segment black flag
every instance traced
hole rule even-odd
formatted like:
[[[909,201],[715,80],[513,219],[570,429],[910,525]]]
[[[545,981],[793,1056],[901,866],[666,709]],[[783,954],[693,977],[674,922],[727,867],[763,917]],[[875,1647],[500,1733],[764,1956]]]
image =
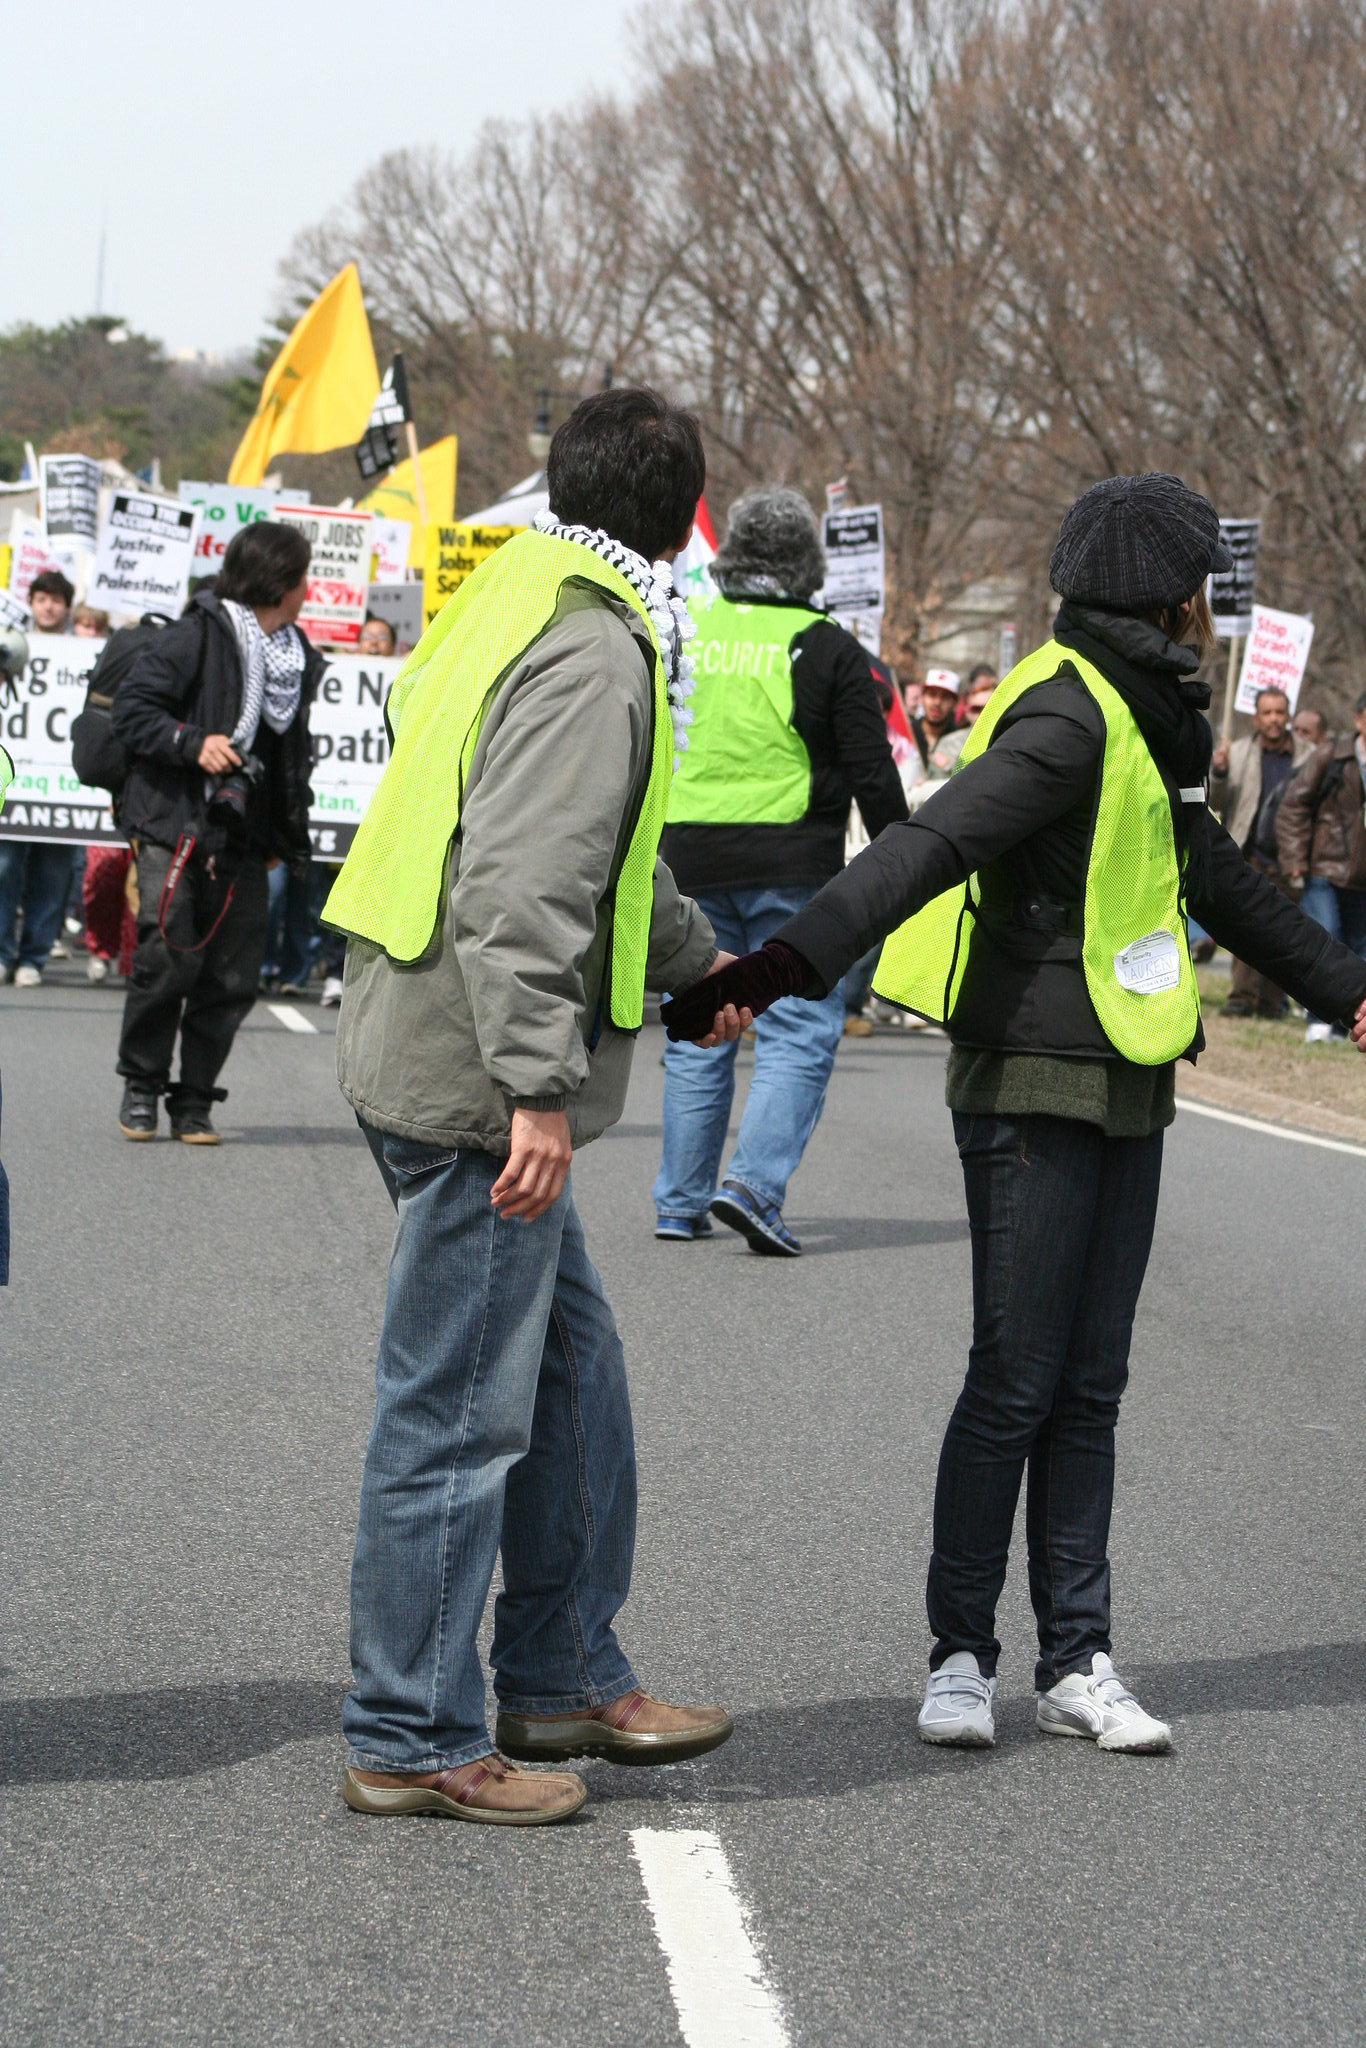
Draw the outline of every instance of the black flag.
[[[367,482],[391,469],[399,458],[399,430],[412,418],[402,352],[395,354],[383,379],[364,432],[354,451],[361,477]]]

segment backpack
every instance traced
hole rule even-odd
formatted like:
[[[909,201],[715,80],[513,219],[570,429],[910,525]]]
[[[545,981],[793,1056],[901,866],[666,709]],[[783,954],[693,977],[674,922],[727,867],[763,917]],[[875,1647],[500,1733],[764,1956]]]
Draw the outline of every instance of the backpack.
[[[1277,814],[1289,786],[1294,777],[1293,773],[1280,782],[1276,787],[1259,805],[1248,842],[1249,850],[1263,860],[1275,865],[1280,861],[1276,824]]]
[[[84,708],[73,721],[70,729],[73,768],[82,784],[107,790],[116,800],[129,772],[130,761],[126,747],[113,734],[110,714],[114,698],[140,652],[171,620],[163,614],[146,613],[135,626],[120,628],[112,633],[89,676]]]

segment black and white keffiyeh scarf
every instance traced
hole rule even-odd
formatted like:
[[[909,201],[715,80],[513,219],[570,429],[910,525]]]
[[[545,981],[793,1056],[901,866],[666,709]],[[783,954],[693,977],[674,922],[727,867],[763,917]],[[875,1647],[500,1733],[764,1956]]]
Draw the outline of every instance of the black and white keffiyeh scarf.
[[[273,731],[283,734],[298,712],[306,654],[297,630],[286,624],[267,637],[251,607],[226,599],[221,602],[231,622],[241,658],[243,681],[242,708],[230,742],[239,752],[251,748],[263,717]]]
[[[661,559],[653,564],[600,529],[564,524],[549,510],[536,515],[535,529],[552,537],[585,546],[626,579],[642,600],[655,632],[663,659],[667,694],[674,733],[675,759],[688,745],[687,729],[693,717],[685,702],[694,689],[692,658],[684,651],[686,642],[696,633],[684,599],[675,591],[671,564]]]

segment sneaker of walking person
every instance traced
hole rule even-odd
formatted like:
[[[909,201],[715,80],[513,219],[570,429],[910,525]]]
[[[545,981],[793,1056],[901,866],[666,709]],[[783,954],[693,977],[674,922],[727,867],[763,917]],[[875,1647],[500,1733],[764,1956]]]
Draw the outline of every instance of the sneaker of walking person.
[[[329,975],[325,978],[320,998],[320,1006],[325,1008],[339,1006],[343,996],[343,979],[337,975]]]
[[[766,486],[731,505],[726,536],[710,570],[717,594],[693,604],[696,687],[689,701],[692,720],[671,788],[663,852],[682,889],[696,899],[725,951],[754,951],[844,866],[846,822],[854,800],[870,839],[909,814],[868,655],[812,598],[826,572],[816,515],[796,490]],[[652,1194],[657,1216],[713,1214],[745,1235],[755,1250],[791,1257],[801,1249],[780,1220],[789,1184],[819,1119],[846,1016],[842,987],[836,983],[819,1003],[779,1001],[755,1027],[753,1071],[735,1149],[725,1169],[726,1199],[717,1197],[735,1084],[736,1046],[666,1045],[662,1159]]]
[[[1101,1749],[1137,1753],[1163,1753],[1172,1747],[1171,1727],[1147,1713],[1118,1676],[1108,1653],[1094,1652],[1088,1669],[1069,1673],[1038,1698],[1036,1717],[1040,1732],[1095,1741]]]
[[[704,1215],[699,1217],[661,1216],[656,1217],[655,1238],[662,1241],[691,1242],[709,1239],[715,1235],[710,1215]]]
[[[726,961],[699,906],[680,894],[657,848],[673,751],[685,736],[686,616],[661,567],[686,542],[706,472],[697,422],[647,390],[618,387],[584,400],[555,435],[548,461],[549,512],[495,553],[460,587],[458,626],[420,669],[399,678],[387,705],[394,730],[420,736],[392,753],[323,912],[324,930],[350,933],[337,1032],[337,1073],[399,1213],[379,1345],[375,1418],[366,1449],[351,1584],[352,1689],[343,1701],[348,1803],[370,1813],[428,1811],[464,1820],[514,1812],[524,1826],[565,1820],[582,1800],[578,1779],[514,1771],[498,1757],[546,1765],[589,1755],[636,1767],[702,1756],[732,1732],[723,1707],[658,1702],[642,1688],[616,1631],[632,1575],[637,1472],[625,1357],[572,1195],[571,1155],[620,1119],[647,991],[693,987]],[[490,1659],[499,1718],[490,1740],[478,1633],[501,1552]],[[731,1045],[750,1016],[732,1008],[712,1022]],[[674,1541],[668,1568],[686,1583],[689,1560]],[[663,1212],[696,1224],[707,1201]],[[470,763],[455,785],[445,770],[451,757]]]
[[[994,1704],[997,1686],[996,1676],[983,1675],[976,1655],[966,1650],[951,1653],[930,1676],[917,1724],[920,1740],[930,1744],[963,1747],[991,1747],[995,1741]]]
[[[801,1243],[786,1225],[777,1204],[768,1202],[737,1181],[728,1178],[710,1203],[711,1214],[744,1237],[752,1251],[759,1255],[797,1257],[801,1252]]]

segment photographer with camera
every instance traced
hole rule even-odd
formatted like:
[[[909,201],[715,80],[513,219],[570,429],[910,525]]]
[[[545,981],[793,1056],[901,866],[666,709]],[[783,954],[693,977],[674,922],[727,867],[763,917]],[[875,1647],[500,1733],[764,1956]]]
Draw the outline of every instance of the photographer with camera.
[[[159,632],[140,653],[113,701],[111,728],[132,759],[118,802],[119,823],[136,850],[140,902],[138,931],[120,1041],[118,1071],[127,1080],[118,1119],[126,1137],[142,1141],[156,1136],[159,1096],[167,1094],[172,1136],[197,1144],[218,1144],[209,1111],[227,1092],[215,1086],[234,1037],[255,998],[267,934],[267,867],[282,859],[306,870],[310,858],[309,711],[324,664],[295,625],[305,595],[310,546],[294,527],[261,521],[242,530],[228,546],[213,590],[199,589],[178,621]],[[169,1073],[178,1030],[181,1068],[174,1086]]]

